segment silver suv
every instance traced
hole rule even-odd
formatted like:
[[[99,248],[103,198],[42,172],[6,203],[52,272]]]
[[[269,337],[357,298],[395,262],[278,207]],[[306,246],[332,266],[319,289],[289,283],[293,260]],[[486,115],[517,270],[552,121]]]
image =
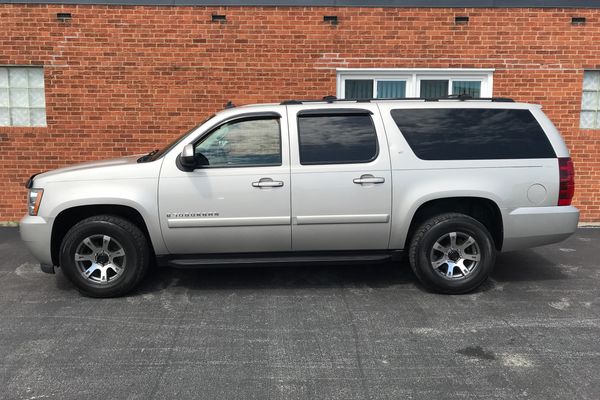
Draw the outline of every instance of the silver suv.
[[[28,180],[29,212],[20,222],[21,235],[45,272],[53,272],[56,265],[85,294],[98,297],[120,296],[136,286],[151,265],[190,267],[236,264],[298,263],[331,261],[366,263],[389,259],[405,250],[417,278],[431,290],[447,293],[462,293],[474,290],[487,278],[493,267],[496,253],[557,242],[569,237],[577,227],[579,211],[570,205],[574,190],[574,172],[569,153],[558,131],[537,105],[517,103],[507,99],[421,99],[352,101],[327,98],[323,101],[299,101],[226,108],[162,149],[145,155],[81,164],[35,175]]]

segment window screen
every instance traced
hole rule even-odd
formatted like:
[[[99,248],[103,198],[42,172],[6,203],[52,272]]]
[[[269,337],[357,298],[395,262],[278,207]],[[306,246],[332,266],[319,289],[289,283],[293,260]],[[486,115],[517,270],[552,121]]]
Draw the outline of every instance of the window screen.
[[[377,81],[377,98],[406,98],[406,81],[399,80],[397,81]]]
[[[350,99],[368,99],[373,98],[373,80],[369,79],[365,80],[345,80],[345,98]]]
[[[312,115],[298,116],[298,124],[301,164],[327,164],[350,163],[363,163],[371,161],[377,157],[378,149],[376,132],[370,114],[330,114]]]
[[[503,109],[463,109],[449,108],[447,109],[401,109],[392,110],[391,115],[417,157],[426,160],[494,159],[554,158],[555,154],[543,130],[529,110]]]
[[[421,80],[420,85],[420,97],[425,98],[439,98],[448,96],[448,88],[449,80]]]
[[[452,81],[452,95],[468,95],[474,98],[481,98],[481,81]]]

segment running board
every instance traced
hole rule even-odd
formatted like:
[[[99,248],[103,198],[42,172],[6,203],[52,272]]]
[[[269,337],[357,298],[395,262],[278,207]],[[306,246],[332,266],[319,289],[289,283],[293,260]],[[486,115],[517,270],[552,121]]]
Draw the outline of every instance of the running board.
[[[391,260],[395,252],[384,251],[386,252],[339,253],[329,252],[306,254],[280,254],[276,253],[259,255],[255,254],[248,254],[244,255],[238,254],[182,256],[166,256],[158,257],[158,261],[159,265],[168,266],[178,268],[198,268],[207,267],[230,266],[240,267],[245,266],[274,265],[284,265],[314,263],[343,263],[347,264],[364,263],[373,263]]]

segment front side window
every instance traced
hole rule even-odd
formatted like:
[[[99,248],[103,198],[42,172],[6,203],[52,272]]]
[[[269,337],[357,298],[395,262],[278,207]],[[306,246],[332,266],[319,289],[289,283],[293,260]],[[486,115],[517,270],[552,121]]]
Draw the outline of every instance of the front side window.
[[[397,109],[391,111],[392,118],[398,127],[416,156],[424,160],[462,160],[550,158],[557,157],[543,129],[529,110],[511,109],[431,108],[433,109]]]
[[[0,126],[46,126],[46,117],[43,68],[39,67],[0,67]]]
[[[600,129],[600,71],[585,71],[584,74],[582,99],[580,121],[580,127],[586,129]]]
[[[376,132],[370,114],[339,114],[314,115],[308,114],[298,116],[298,124],[300,155],[300,161],[302,165],[321,164],[362,163],[373,161],[377,156],[378,149]]]
[[[275,117],[259,117],[232,121],[219,126],[203,138],[195,147],[195,153],[198,158],[205,157],[204,163],[208,160],[207,168],[222,167],[267,166],[281,165],[281,137],[279,119]]]

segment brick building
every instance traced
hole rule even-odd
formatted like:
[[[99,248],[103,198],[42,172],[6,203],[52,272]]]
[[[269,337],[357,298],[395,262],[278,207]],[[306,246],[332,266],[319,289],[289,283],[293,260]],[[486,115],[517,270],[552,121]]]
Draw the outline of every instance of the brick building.
[[[78,162],[144,152],[159,147],[233,100],[236,104],[279,101],[292,98],[319,98],[327,94],[350,97],[427,96],[467,92],[474,96],[503,96],[541,104],[566,139],[577,169],[576,205],[582,210],[582,221],[600,221],[600,1],[596,0],[424,0],[324,1],[162,0],[70,0],[58,1],[0,0],[0,221],[17,221],[26,210],[24,182],[30,174]]]

